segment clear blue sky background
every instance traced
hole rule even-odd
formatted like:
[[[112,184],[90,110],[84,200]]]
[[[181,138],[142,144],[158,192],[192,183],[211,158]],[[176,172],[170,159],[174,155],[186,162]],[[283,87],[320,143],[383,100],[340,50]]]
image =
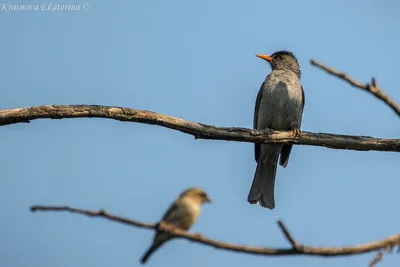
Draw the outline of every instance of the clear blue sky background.
[[[311,66],[308,61],[313,58],[348,73],[359,81],[368,82],[373,75],[387,94],[400,103],[398,68],[400,40],[400,4],[395,1],[319,1],[227,1],[110,1],[90,0],[91,10],[72,12],[0,12],[1,59],[0,66],[1,109],[54,104],[103,104],[150,110],[194,121],[223,126],[252,127],[254,101],[259,88],[270,69],[267,63],[255,57],[256,53],[271,53],[282,48],[295,52],[302,68],[302,81],[307,98],[302,130],[393,138],[400,137],[400,119],[393,111],[373,97]],[[67,205],[95,210],[103,208],[112,213],[150,222],[156,222],[174,198],[188,186],[199,186],[208,191],[215,203],[204,207],[201,217],[192,230],[215,239],[256,246],[287,247],[288,243],[276,226],[277,218],[282,219],[301,243],[317,246],[342,246],[377,240],[399,232],[400,153],[342,151],[317,147],[295,146],[287,169],[278,168],[276,190],[276,209],[272,211],[247,203],[247,196],[256,166],[251,143],[198,140],[178,132],[154,126],[100,119],[66,119],[62,120],[38,120],[30,123],[6,126],[0,128],[1,166],[0,191],[0,265],[9,267],[30,266],[40,267],[139,266],[139,259],[151,242],[153,232],[77,215],[28,212],[32,204]],[[246,255],[223,251],[181,240],[171,242],[152,256],[147,266],[310,266],[366,266],[376,254],[341,258],[283,257],[277,258]],[[386,255],[380,266],[399,266],[400,255]],[[9,3],[40,4],[44,1],[10,1]],[[86,3],[82,1],[52,1],[56,3]]]

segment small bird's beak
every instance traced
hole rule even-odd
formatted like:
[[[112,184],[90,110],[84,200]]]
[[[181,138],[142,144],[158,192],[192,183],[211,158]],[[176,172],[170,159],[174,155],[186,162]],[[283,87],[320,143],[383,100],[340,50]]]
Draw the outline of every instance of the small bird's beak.
[[[267,61],[270,62],[272,61],[272,57],[268,55],[260,54],[256,55],[256,57],[258,57]]]
[[[211,203],[212,202],[210,198],[208,197],[203,201],[206,203]]]

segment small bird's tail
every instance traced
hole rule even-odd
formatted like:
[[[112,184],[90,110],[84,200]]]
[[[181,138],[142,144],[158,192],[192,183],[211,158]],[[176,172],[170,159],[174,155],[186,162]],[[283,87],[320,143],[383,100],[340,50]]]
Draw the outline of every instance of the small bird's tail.
[[[269,153],[264,160],[261,156],[258,162],[256,170],[252,185],[248,197],[248,202],[252,204],[259,202],[260,206],[265,207],[270,209],[274,209],[275,205],[274,196],[274,192],[275,180],[277,165],[279,154],[275,153]]]
[[[142,257],[140,261],[143,264],[145,264],[148,260],[151,255],[160,245],[157,245],[155,244],[151,246]]]

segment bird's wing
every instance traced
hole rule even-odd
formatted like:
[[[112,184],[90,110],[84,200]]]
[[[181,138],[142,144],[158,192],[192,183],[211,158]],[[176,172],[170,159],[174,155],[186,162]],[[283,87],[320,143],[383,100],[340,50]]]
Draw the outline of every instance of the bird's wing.
[[[165,222],[174,226],[182,229],[186,230],[190,227],[186,227],[186,221],[187,213],[185,213],[185,207],[183,203],[177,198],[171,205],[164,215],[162,219]],[[142,263],[145,263],[154,251],[156,251],[160,246],[172,237],[167,234],[157,231],[153,241],[152,245],[147,251],[144,255],[141,260]]]
[[[144,255],[141,260],[142,263],[145,263],[153,252],[165,242],[169,240],[171,237],[167,234],[160,232],[157,231],[154,238],[152,246],[150,247]],[[176,201],[174,201],[166,212],[162,218],[162,221],[164,221],[170,224],[174,225],[174,221],[176,221],[176,216],[178,209],[179,211],[179,206]]]
[[[175,201],[174,201],[166,212],[162,218],[162,222],[163,221],[167,223],[176,226],[179,220],[179,216],[176,215],[179,214],[180,205]],[[152,249],[155,249],[163,243],[169,239],[169,236],[165,234],[157,232],[154,241],[153,246],[155,247]]]
[[[281,151],[280,160],[279,164],[285,168],[286,168],[293,145],[284,145]],[[302,97],[302,111],[303,113],[305,102],[305,96],[303,87],[301,85]],[[301,121],[300,124],[301,126]]]
[[[177,199],[171,206],[164,216],[162,220],[167,223],[184,230],[188,230],[194,222],[195,221],[194,216],[194,214],[192,214],[192,211],[186,202],[181,199]]]
[[[162,221],[164,221],[168,223],[173,224],[174,221],[176,221],[178,216],[176,215],[179,213],[179,209],[181,208],[177,201],[174,201],[171,205],[170,207],[164,215],[162,219]]]
[[[264,81],[257,95],[255,106],[253,124],[253,128],[256,129],[257,129],[258,123],[258,113],[261,100],[264,84],[265,83]],[[260,144],[256,143],[254,144],[255,154],[255,159],[257,163],[258,161],[260,150]]]

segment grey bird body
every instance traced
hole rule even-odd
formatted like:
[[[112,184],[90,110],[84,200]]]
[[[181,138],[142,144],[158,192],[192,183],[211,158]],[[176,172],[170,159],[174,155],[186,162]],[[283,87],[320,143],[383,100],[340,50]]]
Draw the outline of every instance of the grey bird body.
[[[161,221],[176,227],[182,230],[189,230],[192,225],[196,222],[200,214],[201,206],[203,203],[207,203],[212,202],[207,195],[202,189],[198,188],[189,188],[182,193],[171,205],[163,217]],[[157,250],[160,246],[170,239],[171,237],[163,233],[157,232],[154,237],[152,246],[146,251],[141,260],[142,264],[146,263],[149,258],[153,252]]]
[[[270,56],[260,57],[270,61],[272,72],[267,76],[258,93],[255,107],[254,118],[254,128],[264,130],[268,128],[276,130],[289,130],[300,129],[305,99],[303,89],[300,82],[300,70],[296,59],[290,52],[280,51]],[[274,194],[275,179],[278,160],[280,154],[280,165],[287,167],[292,145],[259,144],[255,144],[255,159],[257,162],[257,167],[251,188],[248,197],[248,201],[252,204],[258,203],[263,207],[274,209],[275,205]]]

